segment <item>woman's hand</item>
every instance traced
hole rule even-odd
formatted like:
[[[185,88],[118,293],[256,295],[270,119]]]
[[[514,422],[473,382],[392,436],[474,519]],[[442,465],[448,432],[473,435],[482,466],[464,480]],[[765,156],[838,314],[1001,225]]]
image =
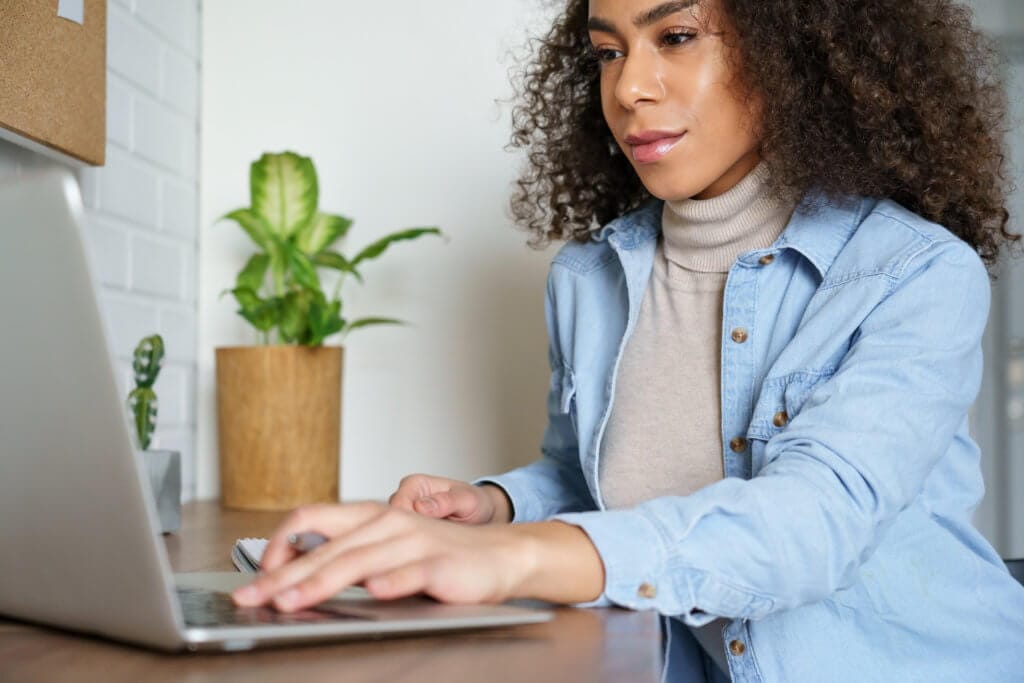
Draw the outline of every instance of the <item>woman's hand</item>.
[[[495,525],[454,524],[377,502],[306,506],[293,512],[272,535],[262,558],[261,575],[252,583],[233,592],[234,601],[243,607],[270,604],[282,611],[294,611],[317,604],[349,586],[362,584],[374,598],[386,600],[424,593],[444,603],[500,603],[512,598],[530,597],[557,603],[581,603],[596,599],[602,592],[605,578],[602,560],[586,533],[578,527],[558,521]],[[317,532],[331,540],[302,556],[286,542],[290,533]]]
[[[505,494],[500,488],[491,485],[475,486],[466,482],[423,474],[416,474],[403,477],[398,489],[389,499],[389,505],[430,517],[441,518],[468,524],[507,523],[511,521],[511,506]]]
[[[351,504],[306,506],[294,511],[273,534],[262,557],[260,578],[232,593],[236,603],[247,607],[271,603],[282,612],[307,608],[330,597],[345,587],[361,584],[377,599],[392,599],[422,592],[446,603],[499,603],[521,594],[524,582],[533,574],[535,558],[533,538],[510,525],[471,526],[434,519],[378,502],[360,502]],[[286,541],[290,533],[317,532],[331,540],[301,557]]]

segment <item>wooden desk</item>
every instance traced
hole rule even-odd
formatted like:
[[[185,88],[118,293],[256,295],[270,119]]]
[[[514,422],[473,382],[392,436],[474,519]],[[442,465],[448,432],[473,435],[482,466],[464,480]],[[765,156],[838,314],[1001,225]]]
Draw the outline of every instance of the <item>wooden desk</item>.
[[[160,683],[166,681],[257,683],[273,681],[303,682],[413,683],[418,681],[510,683],[576,682],[645,683],[659,680],[661,655],[657,614],[616,609],[559,609],[551,622],[437,636],[418,636],[225,654],[162,654],[0,619],[0,681],[6,683],[44,681],[48,683],[90,680]],[[224,511],[215,503],[197,503],[184,506],[181,531],[165,537],[171,564],[175,571],[233,571],[229,556],[230,544],[239,536],[267,536],[283,514]]]

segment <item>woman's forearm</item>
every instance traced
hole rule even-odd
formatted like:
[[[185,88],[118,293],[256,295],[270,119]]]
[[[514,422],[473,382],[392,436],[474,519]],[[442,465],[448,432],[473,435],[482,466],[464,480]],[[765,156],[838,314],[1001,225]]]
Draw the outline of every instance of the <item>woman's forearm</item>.
[[[585,532],[578,527],[557,521],[516,524],[509,528],[523,538],[530,559],[528,572],[513,597],[534,598],[561,604],[588,602],[596,599],[603,593],[605,580],[603,563],[595,547]]]

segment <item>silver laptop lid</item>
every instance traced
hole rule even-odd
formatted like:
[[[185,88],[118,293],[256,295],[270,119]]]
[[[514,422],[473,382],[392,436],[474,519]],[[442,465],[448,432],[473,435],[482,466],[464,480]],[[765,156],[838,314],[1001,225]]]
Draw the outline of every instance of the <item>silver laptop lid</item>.
[[[81,237],[84,216],[77,182],[67,170],[54,168],[0,182],[0,524],[0,614],[165,648],[180,646],[180,618],[163,543],[158,537],[154,505],[134,456]]]

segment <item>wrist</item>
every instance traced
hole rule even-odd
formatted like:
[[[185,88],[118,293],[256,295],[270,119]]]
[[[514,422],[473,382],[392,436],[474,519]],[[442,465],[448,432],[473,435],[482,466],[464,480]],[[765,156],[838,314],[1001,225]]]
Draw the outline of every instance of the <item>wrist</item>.
[[[512,515],[512,505],[510,499],[502,488],[493,484],[488,483],[484,483],[479,486],[491,501],[493,513],[489,523],[500,524],[507,524],[511,523]]]
[[[522,577],[513,590],[512,598],[533,598],[555,603],[567,604],[589,602],[597,599],[604,591],[605,574],[603,562],[596,548],[587,535],[581,528],[558,521],[515,524],[511,527],[521,539]]]

